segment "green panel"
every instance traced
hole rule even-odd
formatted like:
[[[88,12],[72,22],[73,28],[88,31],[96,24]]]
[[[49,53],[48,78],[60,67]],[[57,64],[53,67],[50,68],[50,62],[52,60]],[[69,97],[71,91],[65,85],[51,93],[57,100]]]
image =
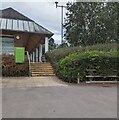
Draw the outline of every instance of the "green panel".
[[[15,47],[15,63],[24,63],[24,47]]]

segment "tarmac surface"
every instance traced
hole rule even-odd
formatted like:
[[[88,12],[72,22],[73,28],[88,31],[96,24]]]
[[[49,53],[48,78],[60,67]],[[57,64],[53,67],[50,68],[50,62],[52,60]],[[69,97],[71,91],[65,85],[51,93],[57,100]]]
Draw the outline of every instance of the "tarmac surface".
[[[2,117],[5,118],[117,118],[117,89],[116,85],[114,86],[96,86],[90,85],[84,86],[66,85],[63,83],[55,80],[55,78],[50,78],[48,82],[43,82],[43,78],[45,80],[43,77],[40,84],[38,81],[38,87],[37,87],[35,82],[33,83],[34,85],[29,84],[24,82],[25,83],[24,87],[22,84],[20,88],[20,84],[22,83],[14,83],[17,84],[11,87],[9,83],[9,86],[8,84],[2,88]],[[13,87],[16,86],[18,87]]]

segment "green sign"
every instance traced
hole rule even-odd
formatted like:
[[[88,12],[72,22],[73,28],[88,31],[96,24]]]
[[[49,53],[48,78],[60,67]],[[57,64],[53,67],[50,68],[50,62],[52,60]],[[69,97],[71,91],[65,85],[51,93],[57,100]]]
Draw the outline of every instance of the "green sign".
[[[24,55],[25,57],[24,53],[25,55],[24,48],[24,47],[15,47],[15,63],[24,63]]]

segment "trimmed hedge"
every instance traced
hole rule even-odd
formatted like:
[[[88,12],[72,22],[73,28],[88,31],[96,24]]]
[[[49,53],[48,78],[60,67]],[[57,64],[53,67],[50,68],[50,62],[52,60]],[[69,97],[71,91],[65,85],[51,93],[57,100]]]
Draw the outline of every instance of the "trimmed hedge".
[[[115,43],[111,44],[113,43],[107,43],[105,44],[99,44],[90,46],[82,47],[71,47],[56,49],[51,51],[47,53],[46,53],[45,57],[46,55],[46,59],[52,63],[55,68],[56,64],[60,59],[64,58],[70,54],[80,51],[80,52],[89,51],[95,50],[100,51],[107,51],[114,50],[112,51],[117,50],[117,44]]]
[[[28,76],[29,74],[29,67],[27,59],[25,57],[25,63],[21,64],[16,64],[15,61],[15,57],[12,55],[2,55],[2,76],[15,76],[13,77],[18,76]]]
[[[117,66],[119,65],[119,52],[115,51],[106,52],[102,51],[89,51],[85,52],[79,52],[72,54],[71,54],[58,62],[57,67],[57,72],[58,76],[64,80],[64,81],[69,82],[77,82],[77,80],[78,76],[81,81],[85,81],[86,79],[86,77],[85,77],[87,73],[86,70],[89,69],[95,69],[96,71],[95,75],[106,76],[115,75],[119,74],[116,70],[117,70]],[[78,75],[79,72],[79,77]]]

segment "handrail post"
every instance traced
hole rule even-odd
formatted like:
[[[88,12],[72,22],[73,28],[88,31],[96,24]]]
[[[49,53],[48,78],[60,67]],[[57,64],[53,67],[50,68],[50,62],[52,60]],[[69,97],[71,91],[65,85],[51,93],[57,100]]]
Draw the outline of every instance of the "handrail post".
[[[29,76],[31,76],[31,70],[30,63],[30,59],[29,52],[27,51],[25,51],[27,54],[29,65]]]

